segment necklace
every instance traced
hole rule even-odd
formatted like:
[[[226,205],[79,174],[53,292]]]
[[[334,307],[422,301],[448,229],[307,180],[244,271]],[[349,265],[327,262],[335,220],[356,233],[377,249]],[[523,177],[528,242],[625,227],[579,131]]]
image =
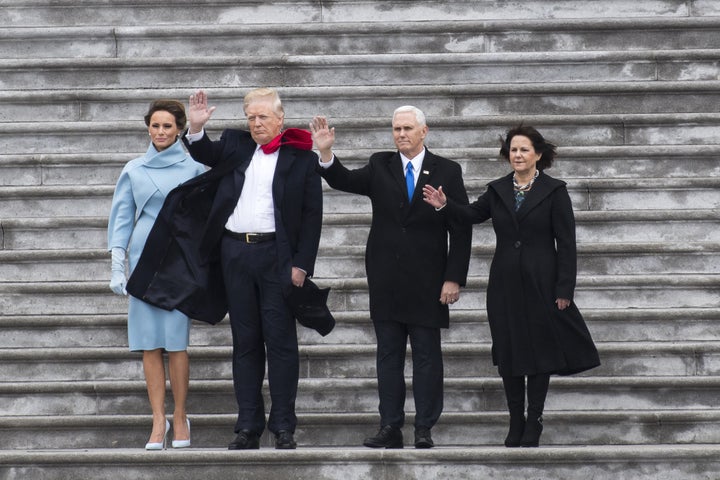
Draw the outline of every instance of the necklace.
[[[513,186],[515,190],[515,191],[522,192],[529,191],[532,186],[534,182],[538,177],[539,173],[539,170],[536,170],[534,175],[530,182],[525,185],[519,185],[517,182],[516,177],[517,176],[513,175]]]

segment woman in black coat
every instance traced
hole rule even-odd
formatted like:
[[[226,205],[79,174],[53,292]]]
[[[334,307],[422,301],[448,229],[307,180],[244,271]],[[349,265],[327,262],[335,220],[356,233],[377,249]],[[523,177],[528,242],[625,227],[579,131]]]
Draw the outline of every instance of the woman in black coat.
[[[510,429],[504,444],[508,447],[537,447],[543,427],[542,414],[551,374],[568,375],[594,368],[600,364],[597,351],[581,314],[572,300],[576,281],[576,247],[574,215],[565,182],[550,177],[543,171],[552,165],[556,150],[534,127],[521,125],[509,130],[499,152],[511,165],[513,172],[489,183],[486,191],[474,202],[466,207],[447,199],[440,186],[437,190],[428,185],[423,189],[424,200],[447,214],[468,223],[481,223],[491,218],[496,236],[496,248],[490,270],[487,292],[487,310],[492,339],[492,359],[502,377],[510,416]],[[527,376],[527,418],[525,418],[525,380]]]

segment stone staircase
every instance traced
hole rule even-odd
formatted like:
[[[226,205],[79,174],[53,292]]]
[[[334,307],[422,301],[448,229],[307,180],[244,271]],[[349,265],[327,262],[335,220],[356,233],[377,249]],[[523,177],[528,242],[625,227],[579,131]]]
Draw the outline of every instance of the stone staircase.
[[[343,479],[479,478],[488,479],[712,479],[720,469],[720,138],[720,5],[716,0],[481,1],[177,1],[160,5],[134,0],[4,0],[0,12],[0,359],[0,479],[148,478]],[[193,449],[145,453],[150,417],[139,355],[126,351],[125,300],[110,293],[105,227],[114,184],[123,164],[147,148],[142,116],[152,98],[187,98],[195,88],[206,88],[216,109],[211,134],[238,124],[244,92],[261,85],[278,87],[288,114],[287,126],[304,127],[314,114],[326,114],[338,131],[337,152],[352,165],[362,165],[371,151],[393,148],[388,119],[395,106],[412,103],[428,115],[430,149],[462,163],[470,198],[480,195],[487,181],[510,171],[497,157],[499,134],[520,121],[533,125],[561,148],[552,175],[567,180],[577,219],[579,271],[576,299],[598,344],[603,366],[584,375],[551,380],[541,449],[501,448],[507,422],[502,387],[490,360],[484,294],[495,239],[490,225],[476,225],[469,283],[452,312],[451,328],[444,333],[447,408],[433,434],[440,447],[427,451],[375,451],[359,445],[378,426],[373,333],[368,317],[363,255],[371,211],[367,200],[325,188],[325,216],[316,281],[333,288],[330,301],[339,326],[326,338],[301,329],[298,451],[276,452],[266,436],[259,452],[227,452],[236,408],[231,382],[229,326],[194,323],[191,338],[191,384],[188,405],[193,427]]]

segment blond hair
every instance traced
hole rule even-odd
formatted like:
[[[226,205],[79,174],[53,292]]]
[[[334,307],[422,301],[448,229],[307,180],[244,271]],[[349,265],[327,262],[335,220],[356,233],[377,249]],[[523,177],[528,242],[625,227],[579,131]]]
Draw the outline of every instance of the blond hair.
[[[245,111],[249,105],[251,103],[257,100],[265,98],[269,99],[272,103],[273,110],[280,118],[284,117],[284,110],[279,95],[275,89],[263,87],[252,90],[245,95],[243,103],[243,110]]]

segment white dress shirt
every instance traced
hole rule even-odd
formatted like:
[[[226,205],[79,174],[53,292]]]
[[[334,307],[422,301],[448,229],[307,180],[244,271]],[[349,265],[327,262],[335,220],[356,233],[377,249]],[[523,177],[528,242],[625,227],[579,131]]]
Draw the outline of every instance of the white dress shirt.
[[[241,233],[266,233],[275,232],[274,202],[272,195],[272,184],[280,150],[266,155],[258,145],[245,174],[245,179],[239,200],[234,210],[227,220],[225,228],[231,231]],[[204,137],[204,131],[194,134],[188,133],[186,137],[190,144]]]

